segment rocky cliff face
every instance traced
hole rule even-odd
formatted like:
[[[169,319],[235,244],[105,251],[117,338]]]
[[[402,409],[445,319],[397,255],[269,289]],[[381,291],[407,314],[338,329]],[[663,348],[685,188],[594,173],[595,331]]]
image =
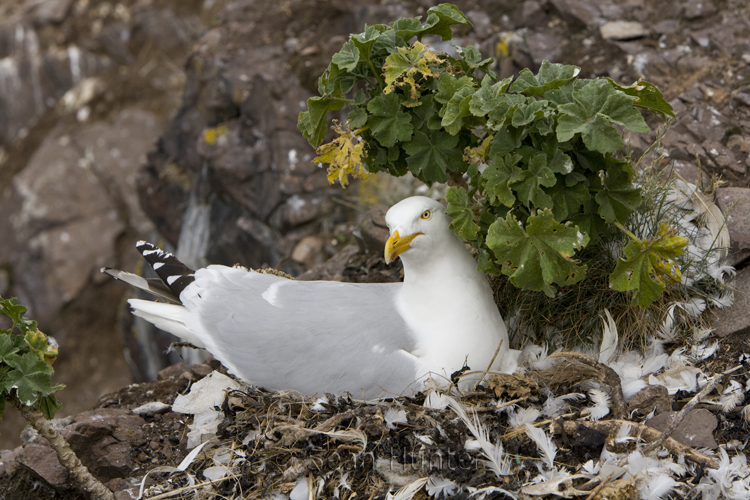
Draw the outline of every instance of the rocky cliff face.
[[[316,79],[349,34],[369,24],[423,14],[432,1],[398,1],[377,5],[361,0],[308,1],[58,0],[17,2],[0,0],[0,213],[0,295],[16,295],[61,345],[57,380],[70,386],[62,395],[66,414],[86,409],[97,396],[134,380],[151,375],[166,361],[162,353],[168,339],[144,348],[144,338],[127,314],[120,315],[121,337],[115,323],[126,287],[102,278],[97,269],[104,264],[132,270],[139,264],[132,246],[137,239],[150,239],[174,250],[192,266],[212,263],[277,266],[296,275],[337,250],[318,234],[352,217],[335,198],[343,196],[310,161],[314,153],[296,128],[297,115],[316,88]],[[609,76],[626,85],[642,77],[660,86],[679,116],[666,134],[659,152],[668,155],[663,161],[691,180],[699,179],[698,161],[705,173],[718,172],[740,189],[748,186],[747,168],[750,151],[750,54],[748,12],[744,1],[668,1],[653,5],[646,1],[528,0],[524,2],[471,0],[455,2],[474,22],[474,29],[458,33],[457,44],[476,44],[484,54],[499,58],[495,69],[505,77],[524,67],[536,68],[544,59],[581,66],[584,76]],[[3,440],[16,434],[6,415],[2,428]],[[634,139],[635,153],[646,151],[648,140]],[[447,43],[437,43],[439,50],[452,50]],[[731,196],[747,199],[744,189]]]

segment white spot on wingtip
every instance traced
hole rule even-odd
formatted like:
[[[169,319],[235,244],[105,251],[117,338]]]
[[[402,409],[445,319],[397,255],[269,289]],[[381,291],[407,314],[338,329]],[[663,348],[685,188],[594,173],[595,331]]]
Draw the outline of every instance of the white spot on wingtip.
[[[162,253],[161,250],[157,249],[153,250],[147,250],[142,252],[142,253],[144,256],[149,255],[156,253]]]
[[[167,279],[167,284],[171,286],[172,284],[180,278],[183,276],[181,275],[175,275],[173,276],[169,276]]]
[[[162,262],[158,262],[153,265],[153,269],[156,270],[163,266],[165,264]]]

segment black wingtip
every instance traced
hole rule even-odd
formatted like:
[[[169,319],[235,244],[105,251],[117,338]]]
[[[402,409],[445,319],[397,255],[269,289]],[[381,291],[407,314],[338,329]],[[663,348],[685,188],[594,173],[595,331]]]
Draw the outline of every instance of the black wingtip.
[[[156,246],[148,242],[141,240],[136,244],[136,248],[151,266],[159,277],[178,298],[180,293],[191,283],[195,280],[194,271],[180,261],[171,253],[165,252]]]

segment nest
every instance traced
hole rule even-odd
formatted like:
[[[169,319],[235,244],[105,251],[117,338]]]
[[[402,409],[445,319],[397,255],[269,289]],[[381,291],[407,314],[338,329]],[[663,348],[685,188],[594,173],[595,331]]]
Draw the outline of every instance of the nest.
[[[366,498],[522,498],[555,495],[584,498],[610,498],[614,490],[623,500],[640,498],[635,478],[619,479],[603,472],[585,473],[583,463],[599,457],[604,446],[614,453],[626,453],[651,446],[651,453],[685,458],[691,467],[684,477],[686,494],[689,480],[698,480],[704,469],[718,467],[718,458],[689,447],[641,423],[652,408],[625,407],[618,377],[608,368],[579,353],[557,353],[557,362],[545,369],[510,375],[488,375],[486,385],[466,394],[434,392],[372,402],[330,395],[314,400],[295,393],[269,391],[253,387],[228,392],[221,409],[225,416],[216,437],[185,461],[184,474],[150,475],[152,482],[143,498],[239,499],[270,498]],[[571,400],[564,411],[549,419],[541,415],[525,426],[518,426],[518,414],[508,409],[542,408],[551,394],[564,395],[593,379],[605,387],[612,404],[608,417],[594,422],[584,401]],[[554,439],[534,438],[528,428],[534,427]],[[671,498],[682,498],[677,488]]]

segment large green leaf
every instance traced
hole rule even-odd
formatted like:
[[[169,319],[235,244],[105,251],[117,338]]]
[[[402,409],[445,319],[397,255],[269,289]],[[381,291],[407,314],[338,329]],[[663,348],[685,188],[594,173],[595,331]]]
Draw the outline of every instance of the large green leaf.
[[[51,420],[54,416],[62,407],[62,403],[52,394],[51,395],[45,396],[40,397],[37,406],[42,413],[46,419]],[[63,388],[65,386],[56,386],[54,389],[58,390]]]
[[[451,221],[451,229],[461,238],[466,241],[475,240],[479,227],[476,223],[476,217],[472,209],[468,194],[464,188],[455,186],[448,189],[446,196],[446,200],[448,203],[445,213],[454,220]]]
[[[524,104],[520,104],[513,113],[511,124],[515,127],[521,127],[540,119],[543,117],[548,115],[550,111],[547,109],[548,101],[544,100],[537,100],[531,99],[530,101]]]
[[[556,220],[561,222],[566,220],[571,216],[579,212],[579,208],[591,197],[589,190],[584,184],[580,183],[570,186],[563,182],[558,182],[551,188],[546,190],[547,194],[552,198],[552,210]]]
[[[509,90],[514,93],[521,93],[532,96],[543,97],[546,92],[557,89],[574,79],[578,75],[580,68],[570,65],[566,65],[551,63],[546,60],[544,60],[536,77],[529,69],[522,69],[518,77]]]
[[[17,365],[7,373],[5,384],[5,390],[16,389],[19,400],[24,404],[29,405],[36,401],[37,396],[47,396],[60,389],[52,388],[51,382],[52,369],[48,364],[40,360],[38,356],[32,352],[27,352],[19,357]]]
[[[595,195],[595,199],[599,206],[598,213],[601,216],[609,223],[616,221],[624,224],[630,215],[641,203],[641,190],[633,186],[631,174],[624,170],[615,167],[608,170],[604,176],[601,190]]]
[[[609,78],[606,78],[615,89],[635,98],[634,105],[649,110],[660,115],[662,119],[666,119],[667,115],[673,118],[675,117],[672,106],[665,100],[663,95],[656,86],[646,81],[640,80],[630,86],[623,86],[619,85]]]
[[[351,40],[355,45],[359,52],[359,57],[365,60],[369,59],[369,57],[373,49],[375,42],[380,38],[381,34],[389,29],[388,26],[381,24],[376,24],[378,25],[367,26],[364,32],[359,34],[355,34],[351,36]]]
[[[525,229],[512,213],[508,213],[505,219],[499,219],[490,226],[487,237],[487,244],[502,265],[502,273],[509,276],[511,283],[520,288],[544,292],[548,297],[554,297],[556,289],[553,285],[569,285],[581,280],[585,276],[586,266],[571,258],[576,250],[584,247],[590,239],[576,227],[563,225],[555,221],[551,210],[546,209],[528,217]]]
[[[0,313],[9,317],[12,321],[14,327],[18,327],[24,334],[28,331],[34,331],[37,329],[37,325],[36,321],[29,320],[24,316],[27,310],[23,305],[19,305],[16,298],[14,297],[7,299],[0,298]]]
[[[409,170],[417,177],[427,182],[444,182],[448,180],[447,170],[459,171],[464,164],[461,151],[456,148],[459,138],[438,130],[429,136],[418,130],[411,141],[403,144],[404,149],[408,155],[407,161]]]
[[[332,56],[332,62],[335,64],[341,69],[348,71],[352,71],[358,63],[360,59],[360,51],[353,40],[348,40],[343,46],[341,50]]]
[[[470,102],[474,93],[474,89],[468,86],[464,86],[457,91],[446,105],[441,125],[452,135],[457,135],[462,128],[465,117],[471,116],[470,108]]]
[[[623,147],[624,143],[619,133],[612,124],[619,124],[635,132],[646,133],[650,130],[639,111],[635,107],[632,98],[614,89],[608,81],[599,79],[592,81],[579,90],[571,93],[575,103],[562,104],[558,108],[561,114],[558,119],[557,138],[561,143],[567,141],[580,133],[586,147],[604,154],[616,152]]]
[[[441,120],[438,115],[438,111],[435,104],[433,95],[424,95],[421,100],[422,104],[418,106],[410,109],[413,116],[412,123],[415,129],[418,130],[426,128],[432,130],[437,130],[441,128]]]
[[[320,145],[328,131],[327,113],[341,109],[344,105],[344,99],[323,97],[316,96],[307,100],[308,111],[300,114],[300,119],[298,126],[309,143],[316,148]]]
[[[552,208],[552,198],[544,191],[543,187],[553,187],[557,181],[555,175],[547,165],[547,157],[543,152],[533,157],[521,172],[519,180],[511,185],[512,189],[518,194],[518,199],[528,208]]]
[[[438,79],[437,88],[438,92],[434,96],[435,101],[446,105],[452,98],[457,91],[464,87],[471,87],[473,90],[473,82],[470,77],[464,76],[457,78],[449,73],[443,72]]]
[[[522,157],[518,154],[514,155],[508,154],[500,154],[493,156],[489,156],[492,160],[481,175],[481,179],[487,198],[493,206],[501,203],[509,208],[515,203],[516,199],[510,188],[510,184],[521,180],[522,169],[517,166]]]
[[[412,138],[413,128],[411,124],[411,115],[400,111],[400,102],[398,94],[381,94],[368,103],[367,108],[369,113],[368,122],[372,131],[373,136],[384,146],[389,147],[393,146],[398,141],[408,141]]]
[[[4,363],[9,364],[18,357],[17,355],[24,343],[23,337],[18,335],[0,334],[0,363]]]
[[[613,272],[610,276],[610,286],[617,291],[633,291],[633,303],[645,308],[660,297],[666,286],[666,281],[679,282],[681,275],[679,268],[675,262],[676,258],[683,253],[688,243],[687,238],[675,235],[675,231],[662,224],[659,228],[654,238],[642,241],[632,240],[624,248],[625,259],[620,258]]]
[[[500,127],[496,132],[492,141],[490,149],[490,156],[505,154],[503,153],[510,153],[521,147],[523,138],[528,134],[523,130],[511,126],[507,127]]]
[[[480,88],[474,93],[470,102],[469,110],[475,116],[483,116],[489,113],[502,103],[508,101],[501,99],[512,80],[512,76],[507,78],[492,85],[492,80],[489,76],[485,76],[482,80]]]
[[[428,15],[425,24],[425,28],[423,32],[417,35],[421,39],[422,36],[429,34],[441,35],[443,41],[452,39],[452,31],[451,26],[456,25],[472,25],[466,17],[456,6],[445,3],[429,8]]]

